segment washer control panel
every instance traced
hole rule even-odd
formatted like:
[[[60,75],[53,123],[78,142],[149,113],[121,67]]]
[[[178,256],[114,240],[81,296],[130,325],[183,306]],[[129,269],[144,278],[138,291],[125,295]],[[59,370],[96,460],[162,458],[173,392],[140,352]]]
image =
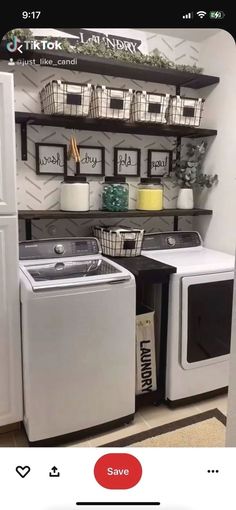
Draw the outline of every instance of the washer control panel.
[[[69,257],[93,255],[101,253],[100,245],[97,239],[93,237],[81,237],[79,238],[48,239],[44,240],[30,241],[20,242],[19,249],[20,260],[36,260],[65,257]]]

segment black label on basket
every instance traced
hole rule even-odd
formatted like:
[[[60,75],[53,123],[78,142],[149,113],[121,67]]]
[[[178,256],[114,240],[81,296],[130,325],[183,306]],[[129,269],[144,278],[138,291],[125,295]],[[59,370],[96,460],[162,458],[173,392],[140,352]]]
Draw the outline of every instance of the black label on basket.
[[[194,117],[194,108],[190,107],[183,107],[183,116],[190,117]]]
[[[123,101],[122,99],[112,98],[110,100],[110,108],[117,109],[123,109]]]
[[[67,104],[72,105],[81,105],[81,94],[74,94],[70,93],[68,94],[67,95]]]
[[[123,249],[135,249],[135,240],[125,240],[123,243]]]
[[[148,113],[160,113],[161,109],[161,104],[159,103],[149,103],[148,106]]]

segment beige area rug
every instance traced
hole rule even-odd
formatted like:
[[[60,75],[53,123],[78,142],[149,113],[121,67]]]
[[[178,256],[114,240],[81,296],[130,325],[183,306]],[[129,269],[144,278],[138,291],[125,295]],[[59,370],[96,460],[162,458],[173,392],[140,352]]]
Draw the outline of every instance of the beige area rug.
[[[226,417],[217,408],[203,413],[150,429],[140,433],[109,443],[102,445],[104,447],[123,447],[127,446],[136,447],[225,447],[225,441]]]

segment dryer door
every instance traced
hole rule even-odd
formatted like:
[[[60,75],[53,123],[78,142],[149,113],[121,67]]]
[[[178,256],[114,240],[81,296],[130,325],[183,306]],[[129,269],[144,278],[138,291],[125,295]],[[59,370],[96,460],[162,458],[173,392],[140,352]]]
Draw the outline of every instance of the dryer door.
[[[182,316],[181,339],[181,364],[183,368],[188,369],[221,362],[228,359],[230,351],[230,343],[232,311],[233,281],[234,276],[233,272],[227,272],[223,273],[209,274],[204,275],[187,277],[182,277]]]

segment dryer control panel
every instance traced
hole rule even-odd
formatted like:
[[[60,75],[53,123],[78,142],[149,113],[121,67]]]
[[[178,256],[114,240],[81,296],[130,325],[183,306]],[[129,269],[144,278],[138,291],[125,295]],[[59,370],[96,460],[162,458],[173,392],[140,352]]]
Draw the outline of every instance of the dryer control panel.
[[[189,248],[197,247],[202,245],[201,238],[199,233],[194,231],[185,232],[179,231],[175,231],[171,232],[165,232],[145,234],[143,242],[143,250],[165,250]]]
[[[19,256],[20,260],[37,260],[55,258],[95,255],[101,253],[101,250],[99,242],[95,237],[80,237],[78,238],[44,239],[46,240],[28,241],[20,242],[19,247]]]

